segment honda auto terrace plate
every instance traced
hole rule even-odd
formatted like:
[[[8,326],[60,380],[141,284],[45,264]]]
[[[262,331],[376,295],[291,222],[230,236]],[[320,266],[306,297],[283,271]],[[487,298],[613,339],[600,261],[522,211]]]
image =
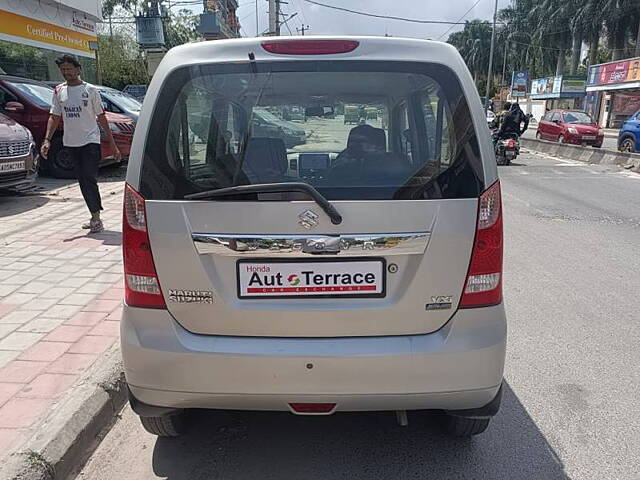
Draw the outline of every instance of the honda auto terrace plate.
[[[321,260],[306,261],[284,260],[239,260],[237,264],[238,292],[239,298],[287,298],[310,297],[385,297],[385,259],[361,259]]]

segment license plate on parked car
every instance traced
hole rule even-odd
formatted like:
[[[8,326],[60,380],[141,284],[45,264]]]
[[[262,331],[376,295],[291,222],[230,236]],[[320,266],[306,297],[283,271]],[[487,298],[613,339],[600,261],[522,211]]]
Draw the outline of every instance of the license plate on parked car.
[[[0,162],[0,173],[4,173],[23,170],[27,167],[26,166],[25,161],[14,161],[10,162],[3,162],[5,163]]]
[[[299,297],[385,297],[385,259],[357,259],[346,259],[342,261],[331,260],[327,261],[279,261],[267,260],[263,261],[241,260],[237,263],[238,298]]]
[[[581,137],[583,138],[581,139],[586,140],[595,140],[596,138],[596,136],[588,136],[586,135]]]

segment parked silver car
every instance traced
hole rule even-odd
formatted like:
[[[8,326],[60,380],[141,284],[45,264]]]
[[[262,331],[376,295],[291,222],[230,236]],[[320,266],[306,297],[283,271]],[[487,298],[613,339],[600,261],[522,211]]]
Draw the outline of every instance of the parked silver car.
[[[484,112],[465,64],[453,46],[429,41],[370,37],[316,37],[312,38],[252,38],[190,44],[168,51],[152,80],[136,131],[126,179],[123,234],[126,305],[121,326],[122,351],[131,404],[147,431],[167,437],[183,433],[191,408],[288,411],[300,415],[326,415],[341,411],[395,411],[402,422],[410,409],[442,411],[448,431],[464,437],[483,432],[500,405],[506,338],[506,321],[502,297],[503,236],[500,185]],[[253,135],[252,116],[256,110],[343,105],[377,106],[378,118],[346,126],[341,118],[315,118],[300,127],[307,129],[307,144],[288,149],[276,130],[271,137]],[[189,134],[192,120],[201,128],[205,118],[203,138]]]

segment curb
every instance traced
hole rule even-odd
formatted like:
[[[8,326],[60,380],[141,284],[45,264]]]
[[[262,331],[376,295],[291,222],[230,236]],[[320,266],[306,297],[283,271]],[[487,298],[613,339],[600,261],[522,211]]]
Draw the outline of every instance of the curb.
[[[522,146],[534,151],[559,157],[592,164],[615,165],[630,169],[640,173],[640,154],[620,152],[615,150],[610,150],[555,143],[536,139],[521,138],[521,142]]]
[[[96,447],[105,431],[116,419],[127,398],[123,371],[120,358],[119,343],[117,340],[94,364],[65,395],[49,414],[33,430],[33,435],[22,445],[18,451],[5,458],[0,468],[0,480],[61,480],[66,478],[76,467],[85,462]]]

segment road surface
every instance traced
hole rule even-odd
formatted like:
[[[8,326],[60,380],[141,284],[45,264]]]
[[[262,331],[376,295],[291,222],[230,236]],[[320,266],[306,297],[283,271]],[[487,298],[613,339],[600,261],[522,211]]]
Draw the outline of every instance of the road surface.
[[[640,423],[639,382],[640,360],[638,316],[640,309],[640,176],[609,167],[588,165],[524,154],[510,167],[501,167],[506,229],[505,292],[510,331],[503,408],[485,434],[468,441],[445,438],[427,414],[410,414],[408,428],[399,427],[391,413],[342,414],[318,418],[298,417],[284,413],[196,413],[192,431],[180,439],[158,439],[145,433],[128,407],[77,478],[90,480],[155,479],[185,480],[344,479],[635,479],[640,478]]]

